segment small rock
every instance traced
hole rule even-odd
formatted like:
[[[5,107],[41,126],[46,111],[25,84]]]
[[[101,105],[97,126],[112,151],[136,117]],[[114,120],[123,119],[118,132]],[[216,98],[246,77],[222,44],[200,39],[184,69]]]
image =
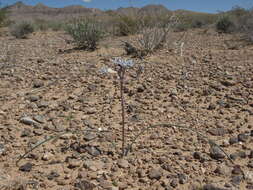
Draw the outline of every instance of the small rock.
[[[33,87],[34,88],[39,88],[45,85],[44,84],[42,81],[38,80],[36,80],[35,82],[34,80]]]
[[[201,159],[201,153],[199,152],[194,152],[193,155],[194,158],[197,159]]]
[[[85,136],[83,138],[85,139],[83,140],[90,141],[96,138],[98,136],[94,133],[87,133],[83,135]]]
[[[104,166],[104,163],[100,161],[93,161],[87,160],[89,161],[84,162],[84,167],[90,170],[96,172],[94,171],[102,170]]]
[[[253,158],[253,150],[251,150],[249,154],[249,158]]]
[[[246,171],[244,174],[245,178],[248,182],[249,183],[253,184],[253,172],[251,171]]]
[[[177,187],[179,183],[177,179],[173,179],[170,184],[170,186],[173,186],[171,187],[176,188]]]
[[[0,155],[4,153],[5,152],[5,148],[4,144],[0,143]]]
[[[82,161],[77,159],[68,159],[68,168],[72,169],[75,168],[80,167],[82,163]]]
[[[42,100],[43,101],[39,101],[37,104],[38,108],[47,108],[49,104],[48,102]]]
[[[248,167],[253,168],[253,160],[250,160],[248,163]]]
[[[29,117],[22,117],[20,120],[21,123],[28,125],[37,125],[38,123],[36,121]]]
[[[215,110],[216,106],[214,103],[210,103],[208,107],[208,110]]]
[[[225,189],[218,187],[212,184],[207,184],[203,186],[203,190],[225,190]]]
[[[54,180],[52,179],[56,178],[60,176],[60,174],[59,174],[55,171],[51,171],[49,175],[47,176],[48,180]]]
[[[129,165],[128,161],[124,159],[120,159],[120,161],[119,159],[117,163],[120,168],[128,168],[129,166]]]
[[[233,86],[237,83],[235,81],[231,80],[223,80],[225,81],[221,81],[221,84],[227,87]]]
[[[93,190],[96,186],[92,183],[88,181],[84,180],[76,182],[74,186],[78,189],[83,190]]]
[[[141,93],[144,92],[145,88],[142,86],[138,86],[137,88],[137,92]]]
[[[31,132],[32,133],[30,129],[25,129],[22,131],[20,136],[23,137],[27,137],[31,136]]]
[[[231,145],[239,142],[238,137],[231,137],[229,140],[229,142]]]
[[[31,95],[29,98],[29,99],[31,102],[35,102],[39,100],[41,98],[39,96],[35,95]]]
[[[232,174],[239,175],[239,174],[243,174],[243,172],[240,166],[238,165],[234,166],[234,167],[232,171]]]
[[[235,185],[239,185],[243,179],[243,176],[239,175],[235,175],[237,176],[233,176],[231,180],[231,184],[232,183]]]
[[[37,115],[33,117],[34,120],[40,123],[45,123],[45,118],[44,117],[40,115]]]
[[[85,148],[88,153],[93,156],[97,156],[101,154],[101,151],[96,147],[92,146],[88,146]]]
[[[217,136],[224,136],[227,132],[227,130],[223,128],[219,128],[215,129],[211,129],[207,131],[212,135]]]
[[[42,157],[41,159],[44,161],[48,161],[52,159],[54,156],[52,153],[45,153]]]
[[[181,184],[185,184],[187,181],[187,176],[184,174],[178,174],[179,183]]]
[[[219,147],[215,146],[212,146],[210,149],[210,154],[211,158],[215,159],[219,160],[217,159],[221,159],[225,158],[225,154],[221,151]]]
[[[112,187],[112,183],[106,180],[102,180],[99,184],[103,189],[108,189]]]
[[[222,165],[218,165],[214,172],[220,174],[220,175],[229,176],[231,173],[231,168],[230,168],[224,164],[220,164]]]
[[[159,180],[163,175],[162,169],[158,168],[154,168],[156,169],[152,169],[150,170],[148,175],[150,179],[155,179]]]
[[[94,107],[90,108],[86,108],[86,114],[95,114],[97,111],[98,110]]]
[[[242,133],[238,135],[238,140],[242,142],[247,142],[248,138],[249,140],[249,135],[244,133]]]
[[[23,164],[25,165],[20,166],[19,170],[25,172],[30,172],[32,168],[33,165],[32,164],[28,162],[29,163]]]

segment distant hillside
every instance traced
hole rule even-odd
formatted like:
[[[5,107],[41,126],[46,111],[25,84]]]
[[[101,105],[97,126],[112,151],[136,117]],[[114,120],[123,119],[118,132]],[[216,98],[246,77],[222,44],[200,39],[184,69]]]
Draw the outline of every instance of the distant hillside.
[[[39,19],[43,19],[47,20],[50,19],[64,20],[82,16],[105,16],[106,12],[99,9],[93,8],[87,8],[81,5],[77,5],[67,6],[63,8],[55,8],[49,7],[41,3],[34,6],[30,6],[25,4],[20,1],[14,4],[7,7],[7,9],[10,15],[10,20],[24,20]],[[141,8],[132,7],[124,8],[119,8],[116,10],[111,10],[112,15],[119,14],[129,15],[132,14],[141,14],[139,15],[148,14],[152,15],[172,13],[173,12],[180,15],[191,15],[193,14],[198,15],[202,15],[207,13],[199,13],[190,11],[182,10],[173,11],[169,10],[163,5],[148,5]]]
[[[63,19],[89,15],[98,15],[104,13],[101,10],[93,8],[88,8],[78,5],[74,6],[76,5],[69,6],[62,8],[55,8],[49,7],[41,3],[38,4],[34,6],[30,6],[25,4],[21,2],[18,2],[14,4],[7,7],[8,12],[9,12],[11,20],[18,20],[23,19],[27,20],[36,19]]]

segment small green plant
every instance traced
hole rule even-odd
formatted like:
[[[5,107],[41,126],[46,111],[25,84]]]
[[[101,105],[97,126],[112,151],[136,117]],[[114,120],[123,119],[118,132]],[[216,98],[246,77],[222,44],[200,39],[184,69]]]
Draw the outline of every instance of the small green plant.
[[[0,6],[0,27],[4,26],[5,22],[7,18],[7,13],[6,9],[1,7],[1,3]]]
[[[124,157],[126,153],[125,144],[125,106],[124,91],[123,93],[124,89],[125,76],[126,70],[134,65],[134,62],[132,60],[128,60],[119,58],[117,58],[112,62],[115,64],[119,67],[117,71],[119,77],[120,85],[120,91],[121,107],[121,111],[122,123],[121,121],[122,127],[122,157]]]
[[[225,15],[221,17],[220,17],[217,22],[216,25],[216,30],[221,33],[230,33],[232,32],[234,28],[234,24],[230,17]]]
[[[76,20],[72,23],[67,25],[66,29],[65,29],[67,33],[71,35],[78,48],[86,50],[90,50],[92,51],[96,49],[99,41],[103,38],[104,34],[104,33],[100,24],[100,23],[94,20],[89,19],[79,20]]]
[[[137,17],[135,16],[120,15],[117,19],[116,23],[118,24],[116,24],[117,30],[117,34],[121,36],[126,36],[136,34],[138,31],[138,27],[139,25]]]
[[[23,38],[27,38],[27,35],[33,32],[34,32],[34,28],[32,24],[30,22],[24,21],[22,22],[13,24],[10,28],[10,30],[11,34],[17,38],[21,39]]]

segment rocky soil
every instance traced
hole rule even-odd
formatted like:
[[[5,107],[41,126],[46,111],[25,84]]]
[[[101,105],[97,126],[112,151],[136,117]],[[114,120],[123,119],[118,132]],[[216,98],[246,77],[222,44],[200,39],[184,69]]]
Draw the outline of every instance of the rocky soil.
[[[121,116],[118,74],[101,72],[108,68],[115,69],[111,59],[118,57],[126,57],[119,39],[106,39],[95,52],[75,51],[63,32],[38,32],[25,39],[18,40],[5,34],[0,37],[0,165],[0,189],[95,190],[101,189],[114,190],[164,190],[176,189],[181,190],[224,190],[253,189],[253,47],[230,35],[221,35],[197,30],[189,32],[185,40],[184,52],[182,58],[173,45],[143,59],[133,59],[135,63],[134,67],[128,70],[124,92],[126,103],[126,136],[128,144],[143,128],[160,123],[179,124],[202,133],[222,147],[234,162],[232,163],[221,150],[209,144],[194,132],[173,127],[169,128],[158,126],[149,130],[139,137],[128,155],[121,159]],[[68,132],[56,139],[40,146],[31,152],[16,165],[16,161],[26,152],[39,143],[53,135],[62,134]],[[181,34],[176,32],[169,37],[177,40]]]

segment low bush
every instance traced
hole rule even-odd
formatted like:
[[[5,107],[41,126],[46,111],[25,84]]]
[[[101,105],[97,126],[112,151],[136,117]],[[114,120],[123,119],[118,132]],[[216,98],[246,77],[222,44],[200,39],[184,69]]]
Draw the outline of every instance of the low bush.
[[[58,31],[63,29],[63,22],[61,21],[51,20],[53,21],[40,19],[35,19],[33,23],[35,30],[45,31],[50,29],[54,31]]]
[[[235,28],[235,24],[234,23],[230,17],[226,15],[222,15],[218,20],[216,24],[216,30],[221,33],[229,33],[233,32]]]
[[[159,49],[162,48],[167,39],[167,36],[169,32],[169,28],[161,28],[156,27],[152,28],[144,28],[140,33],[136,39],[135,39],[130,42],[124,42],[124,48],[127,54],[127,55],[131,55],[135,57],[140,57],[140,58],[154,52]]]
[[[79,20],[74,20],[70,25],[69,23],[65,29],[67,33],[71,35],[78,48],[86,50],[90,50],[92,51],[96,49],[99,41],[103,38],[104,34],[105,34],[99,22],[94,20],[88,19],[77,19]]]
[[[253,10],[249,11],[248,12],[248,13],[244,15],[242,17],[241,16],[237,25],[238,30],[242,32],[250,42],[253,42]]]
[[[27,38],[27,35],[33,32],[34,32],[34,28],[32,24],[30,22],[24,21],[22,22],[13,24],[12,26],[11,24],[10,30],[11,34],[17,38],[21,39],[22,38]]]
[[[122,36],[132,35],[137,33],[139,25],[139,22],[137,16],[123,15],[119,15],[116,19],[116,21],[117,35]]]
[[[0,27],[4,26],[5,23],[7,19],[7,12],[5,8],[1,8],[0,6]]]

